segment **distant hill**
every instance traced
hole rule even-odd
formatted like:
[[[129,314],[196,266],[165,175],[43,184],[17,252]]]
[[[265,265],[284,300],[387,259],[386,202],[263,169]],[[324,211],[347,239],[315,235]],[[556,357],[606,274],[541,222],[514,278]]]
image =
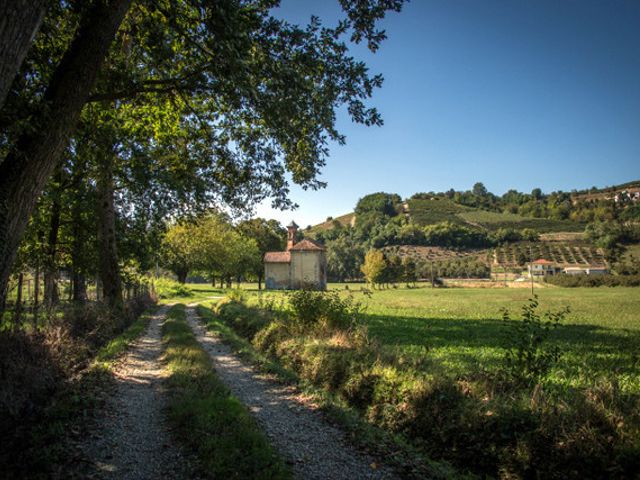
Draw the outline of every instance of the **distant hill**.
[[[554,220],[528,217],[524,217],[516,214],[495,212],[459,205],[445,198],[433,197],[433,199],[411,199],[407,201],[409,217],[416,223],[422,226],[445,221],[479,228],[492,231],[502,228],[512,228],[517,229],[532,228],[540,233],[557,232],[575,232],[584,230],[583,224],[566,220]]]
[[[584,190],[572,193],[571,197],[573,202],[596,200],[608,200],[613,199],[616,195],[625,191],[631,193],[640,192],[640,180],[633,181],[614,186],[597,189]]]
[[[580,232],[584,230],[584,224],[567,220],[559,220],[525,217],[515,214],[494,212],[457,204],[450,200],[440,197],[433,197],[433,199],[410,199],[397,207],[400,211],[418,225],[423,226],[447,221],[456,224],[464,225],[490,231],[494,231],[500,228],[512,228],[518,230],[530,228],[542,233],[563,232]],[[335,218],[331,217],[324,222],[311,227],[309,233],[324,231],[332,228],[335,222],[339,222],[342,226],[354,225],[356,214],[352,212]]]
[[[317,231],[327,230],[333,228],[334,222],[338,222],[344,226],[353,226],[355,219],[355,213],[352,212],[347,214],[336,217],[330,217],[324,222],[311,227],[312,230]]]

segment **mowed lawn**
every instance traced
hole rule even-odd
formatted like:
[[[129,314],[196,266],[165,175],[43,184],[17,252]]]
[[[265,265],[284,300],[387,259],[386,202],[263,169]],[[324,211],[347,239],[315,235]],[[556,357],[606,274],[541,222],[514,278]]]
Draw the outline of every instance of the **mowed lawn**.
[[[364,317],[371,335],[389,351],[401,355],[409,368],[432,370],[463,378],[499,368],[506,348],[512,344],[512,328],[502,320],[502,309],[509,309],[512,319],[519,320],[522,307],[532,295],[526,288],[485,289],[481,288],[465,288],[433,289],[423,285],[414,289],[401,288],[375,291],[369,296],[360,291],[361,285],[349,285],[348,291],[341,284],[331,284],[329,288],[352,296],[366,307]],[[640,288],[535,288],[540,302],[539,312],[552,311],[568,306],[571,310],[560,328],[553,332],[550,341],[559,344],[563,355],[549,380],[561,387],[588,387],[601,378],[616,378],[621,391],[640,393]],[[223,295],[222,291],[203,285],[192,285],[198,300],[214,295]],[[243,284],[251,298],[258,295],[255,284]],[[260,295],[281,297],[283,292],[264,292]]]

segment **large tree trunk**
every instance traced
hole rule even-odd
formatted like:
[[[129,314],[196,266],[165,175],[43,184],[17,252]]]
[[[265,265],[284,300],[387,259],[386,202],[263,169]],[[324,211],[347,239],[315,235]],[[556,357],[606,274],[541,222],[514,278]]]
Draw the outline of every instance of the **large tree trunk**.
[[[0,109],[4,105],[6,97],[14,78],[20,67],[39,28],[44,17],[46,0],[5,0],[0,2]]]
[[[104,301],[114,310],[122,309],[124,304],[122,293],[122,287],[119,269],[116,236],[116,216],[114,202],[114,186],[113,169],[115,157],[115,153],[111,151],[105,151],[98,154],[99,162],[97,180],[97,205],[98,239],[100,258],[100,275]]]
[[[84,16],[74,39],[54,72],[37,114],[33,118],[30,127],[18,139],[0,165],[0,292],[5,291],[15,256],[29,218],[39,196],[58,163],[78,121],[82,108],[87,101],[115,35],[130,5],[131,0],[96,0]]]
[[[188,274],[188,270],[184,269],[179,269],[177,272],[177,276],[179,283],[184,284],[186,283],[186,281]]]

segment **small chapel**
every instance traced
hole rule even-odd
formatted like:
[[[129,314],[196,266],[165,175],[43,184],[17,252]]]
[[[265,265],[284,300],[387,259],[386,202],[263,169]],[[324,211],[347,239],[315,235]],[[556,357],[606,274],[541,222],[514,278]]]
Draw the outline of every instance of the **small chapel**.
[[[298,227],[294,221],[287,226],[288,234],[286,251],[278,252],[268,252],[264,254],[265,283],[266,289],[298,289],[309,288],[319,290],[326,290],[326,251],[325,247],[309,239],[303,239],[297,243],[296,239]]]

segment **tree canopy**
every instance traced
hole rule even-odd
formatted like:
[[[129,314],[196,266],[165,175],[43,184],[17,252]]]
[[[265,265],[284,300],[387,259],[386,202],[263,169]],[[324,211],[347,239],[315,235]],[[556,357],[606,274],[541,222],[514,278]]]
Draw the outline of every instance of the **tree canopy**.
[[[269,197],[277,207],[293,206],[288,196],[290,180],[307,188],[323,187],[317,175],[327,159],[329,142],[345,143],[345,138],[336,128],[336,110],[343,105],[354,122],[377,126],[383,122],[377,110],[365,104],[382,82],[382,76],[370,74],[365,64],[349,55],[349,44],[363,42],[374,52],[386,35],[375,26],[387,11],[399,11],[404,0],[339,0],[345,16],[335,27],[327,27],[314,15],[306,26],[294,25],[277,17],[277,0],[95,0],[86,2],[49,1],[42,20],[15,17],[17,28],[34,39],[29,46],[18,36],[0,41],[15,41],[17,58],[27,52],[14,78],[0,114],[0,290],[4,290],[18,246],[37,201],[63,157],[69,153],[75,163],[84,163],[87,157],[100,157],[94,176],[90,165],[83,180],[92,187],[102,185],[102,196],[109,207],[101,217],[111,223],[144,226],[155,222],[164,212],[151,206],[161,202],[184,211],[224,204],[243,210]],[[35,14],[43,9],[43,2],[33,2]],[[115,245],[103,232],[100,238]],[[116,229],[106,225],[102,232]],[[113,249],[112,264],[118,259]]]

